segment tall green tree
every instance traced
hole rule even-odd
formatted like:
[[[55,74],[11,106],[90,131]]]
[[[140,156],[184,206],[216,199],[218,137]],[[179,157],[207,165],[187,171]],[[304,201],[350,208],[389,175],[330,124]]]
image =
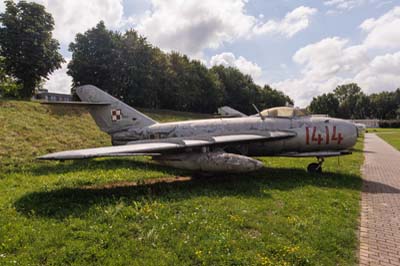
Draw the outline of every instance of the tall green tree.
[[[349,119],[365,118],[368,114],[368,99],[359,86],[355,83],[348,84],[337,86],[334,92],[335,97],[339,100],[339,107],[338,116],[342,118]]]
[[[15,80],[15,79],[8,75],[7,74],[4,68],[4,58],[0,56],[0,96],[3,97],[7,97],[16,98],[21,87]]]
[[[74,42],[70,44],[69,49],[72,53],[72,59],[69,63],[67,73],[72,76],[74,86],[78,86],[87,84],[91,84],[99,87],[108,92],[115,94],[113,90],[117,76],[114,75],[113,68],[121,62],[121,56],[117,51],[118,46],[122,38],[120,34],[107,30],[103,21],[101,21],[93,28],[87,31],[83,34],[77,34]]]
[[[211,71],[215,73],[220,81],[223,94],[223,99],[222,104],[230,106],[245,113],[250,114],[255,112],[252,105],[253,103],[260,109],[262,109],[279,106],[283,106],[287,104],[293,104],[293,100],[281,92],[271,88],[270,86],[266,85],[262,88],[259,85],[255,84],[251,76],[243,74],[236,68],[220,65],[212,67]]]
[[[374,118],[383,119],[395,119],[399,116],[398,110],[400,110],[400,89],[395,90],[397,91],[391,92],[383,91],[383,92],[371,94],[369,97],[370,103],[371,114]]]
[[[112,74],[118,77],[120,74],[121,82],[121,88],[125,88],[126,95],[124,99],[129,103],[135,106],[137,106],[153,108],[159,105],[158,95],[161,85],[160,83],[165,81],[162,77],[164,69],[160,70],[164,65],[165,68],[165,62],[160,58],[156,58],[161,55],[157,54],[157,51],[147,41],[144,37],[139,35],[135,30],[129,30],[122,35],[122,39],[117,51],[120,55],[118,66]],[[162,65],[155,65],[158,63]]]
[[[70,50],[72,53],[72,59],[68,65],[68,74],[72,76],[74,86],[89,84],[97,86],[115,96],[134,106],[156,108],[160,107],[160,91],[165,82],[166,60],[165,55],[158,49],[151,46],[144,37],[139,35],[133,30],[129,30],[123,34],[109,30],[105,27],[104,22],[100,21],[96,26],[82,34],[77,34],[74,42],[70,44]]]
[[[252,80],[251,77],[242,73],[236,68],[219,65],[220,66],[215,66],[211,69],[218,77],[220,81],[223,92],[223,105],[227,105],[246,113],[250,113],[253,112],[252,104],[255,103],[254,100],[256,97],[255,85]]]
[[[61,63],[65,61],[59,52],[59,45],[58,41],[52,38],[52,32],[54,28],[54,21],[51,14],[46,12],[44,6],[36,3],[28,3],[22,0],[16,4],[10,0],[5,1],[6,8],[4,13],[0,14],[0,56],[4,56],[4,68],[7,74],[16,78],[18,83],[22,85],[20,92],[20,96],[26,98],[32,95],[36,87],[42,80],[47,78],[53,71],[61,67]]]
[[[281,91],[272,88],[268,85],[264,85],[262,89],[262,101],[259,105],[264,108],[268,108],[280,106],[284,106],[288,104],[292,105],[295,103],[294,102],[290,97],[286,95]]]
[[[216,75],[208,70],[201,62],[194,60],[190,60],[186,55],[182,55],[176,52],[168,53],[168,75],[166,87],[166,92],[170,95],[170,99],[166,101],[164,107],[169,109],[173,109],[198,112],[214,112],[222,101],[222,91],[219,85],[219,81]]]
[[[336,96],[332,93],[327,93],[329,94],[323,94],[319,96],[313,98],[313,99],[308,109],[311,113],[316,114],[327,114],[332,117],[336,117],[338,115],[339,111],[339,101]]]

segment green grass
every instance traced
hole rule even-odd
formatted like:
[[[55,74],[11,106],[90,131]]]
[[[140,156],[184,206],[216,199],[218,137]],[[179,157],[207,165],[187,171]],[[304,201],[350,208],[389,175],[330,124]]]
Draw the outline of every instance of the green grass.
[[[55,162],[38,162],[32,159],[37,155],[58,150],[109,145],[109,138],[98,130],[89,116],[76,110],[53,109],[33,103],[10,101],[0,103],[0,118],[3,124],[0,130],[0,138],[5,141],[0,143],[0,265],[352,265],[356,263],[357,238],[356,233],[358,223],[361,180],[359,170],[364,156],[358,151],[351,155],[340,159],[328,159],[324,165],[325,174],[306,174],[304,169],[311,159],[262,158],[267,168],[260,172],[238,176],[232,175],[223,175],[205,178],[191,177],[188,172],[162,167],[149,162],[145,157],[108,159],[59,163]],[[178,120],[188,118],[177,114],[158,114],[157,119]],[[362,149],[361,140],[355,148]]]
[[[377,135],[390,144],[397,149],[400,150],[400,129],[398,128],[378,128],[376,129],[372,129],[368,131],[372,133],[377,133]]]

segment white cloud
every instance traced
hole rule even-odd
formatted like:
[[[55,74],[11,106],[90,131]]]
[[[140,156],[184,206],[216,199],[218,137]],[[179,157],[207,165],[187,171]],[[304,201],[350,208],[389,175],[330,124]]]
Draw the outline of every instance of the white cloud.
[[[349,40],[337,37],[327,38],[315,43],[306,46],[298,50],[293,57],[293,61],[303,67],[300,76],[296,78],[288,79],[274,83],[273,86],[281,89],[286,93],[293,97],[297,105],[306,106],[312,98],[321,94],[332,91],[337,85],[352,82],[356,82],[368,93],[379,92],[385,90],[393,90],[400,87],[400,7],[396,7],[391,10],[377,19],[370,19],[366,20],[361,24],[360,28],[367,33],[366,38],[358,45],[351,44]]]
[[[226,52],[213,56],[210,61],[211,66],[218,65],[222,65],[228,67],[235,67],[245,74],[251,75],[256,81],[261,77],[262,71],[261,67],[259,67],[256,63],[249,61],[240,55],[237,59],[233,53],[228,53]]]
[[[381,48],[400,49],[400,6],[394,8],[379,18],[377,19],[371,18],[364,21],[359,27],[368,34],[363,44],[369,48]]]
[[[338,85],[353,82],[357,83],[368,93],[377,92],[385,90],[393,90],[400,87],[400,51],[383,55],[377,55],[371,59],[368,47],[361,45],[350,45],[350,41],[337,37],[324,39],[316,43],[308,45],[298,50],[293,57],[293,61],[304,67],[299,77],[285,80],[271,84],[275,87],[281,89],[295,100],[296,105],[303,106],[308,105],[312,98],[321,94],[332,91]]]
[[[255,26],[253,30],[255,34],[280,34],[287,37],[291,37],[297,33],[305,29],[309,26],[311,17],[317,12],[317,9],[308,7],[301,6],[286,14],[286,16],[280,21],[270,20],[265,23]]]
[[[194,1],[173,0],[169,1],[157,0],[152,0],[152,11],[148,13],[146,17],[142,19],[137,28],[139,32],[148,37],[151,42],[166,50],[176,50],[193,55],[199,53],[205,48],[214,48],[218,47],[225,41],[230,41],[239,37],[246,35],[249,30],[255,22],[255,18],[245,14],[245,1],[241,0],[224,0],[216,1],[212,0]]]
[[[339,0],[325,0],[323,4],[331,8],[332,8],[325,13],[328,15],[332,15],[339,14],[364,6],[369,5],[373,8],[380,8],[391,4],[395,1],[391,0]]]
[[[68,93],[68,95],[71,91],[72,83],[72,78],[68,75],[66,74],[67,70],[67,65],[70,60],[71,59],[66,59],[67,62],[63,63],[61,68],[55,71],[49,76],[49,80],[44,84],[44,88],[52,92]]]
[[[118,27],[122,21],[123,13],[123,9],[122,0],[67,0],[36,0],[35,2],[42,4],[47,8],[45,9],[53,15],[55,22],[55,28],[54,35],[61,43],[68,44],[72,41],[77,33],[82,33],[91,27],[95,26],[102,19],[109,27],[114,28]]]
[[[368,63],[368,58],[361,47],[353,46],[348,47],[348,40],[335,37],[324,39],[316,43],[308,45],[298,50],[293,57],[293,61],[303,67],[300,77],[288,79],[282,81],[273,83],[272,86],[280,89],[294,99],[297,106],[306,107],[312,98],[332,90],[338,85],[346,82],[350,82],[349,76],[354,75]]]
[[[351,82],[351,79],[344,78],[335,76],[329,77],[323,80],[314,79],[313,77],[309,76],[303,76],[299,78],[288,79],[278,82],[273,83],[272,87],[282,90],[286,94],[290,96],[295,102],[295,106],[305,107],[309,104],[313,97],[319,96],[323,93],[330,92],[338,85],[346,83]]]
[[[392,90],[400,87],[400,51],[392,54],[387,54],[375,57],[370,63],[367,68],[361,71],[356,75],[354,79],[366,92],[370,93],[385,90]]]
[[[47,12],[51,13],[55,21],[55,26],[54,37],[64,44],[68,44],[73,41],[76,34],[85,32],[88,29],[95,26],[102,19],[108,27],[114,28],[118,28],[122,23],[126,22],[123,16],[123,0],[31,0],[34,2],[44,5]],[[5,9],[4,1],[0,0],[0,12],[4,11]]]
[[[256,17],[246,14],[245,5],[248,0],[222,0],[216,1],[212,0],[194,1],[173,0],[169,1],[155,0],[151,0],[152,4],[152,10],[147,13],[140,21],[137,26],[140,33],[148,37],[150,41],[165,50],[175,50],[192,55],[200,55],[205,48],[216,48],[221,46],[225,42],[230,42],[236,39],[250,37],[255,34],[281,34],[287,37],[291,37],[300,31],[308,27],[310,22],[310,16],[316,12],[316,9],[301,6],[290,12],[280,21],[272,20],[262,23],[263,16]]]
[[[366,49],[361,46],[348,46],[349,40],[335,37],[333,38],[326,38],[317,43],[311,44],[298,50],[293,57],[294,62],[305,66],[302,73],[311,77],[316,80],[323,80],[335,75],[346,74],[353,74],[365,67],[369,60]]]
[[[350,10],[356,7],[358,7],[366,3],[366,2],[370,2],[367,0],[331,0],[327,1],[324,1],[324,5],[329,6],[342,10]]]
[[[298,64],[303,66],[301,73],[301,77],[293,79],[288,79],[272,85],[281,89],[294,98],[297,105],[305,107],[313,97],[333,90],[337,85],[351,81],[350,77],[354,77],[358,72],[367,67],[370,59],[365,48],[361,46],[349,46],[349,40],[336,37],[324,39],[316,43],[308,45],[298,50],[293,57],[293,61]]]

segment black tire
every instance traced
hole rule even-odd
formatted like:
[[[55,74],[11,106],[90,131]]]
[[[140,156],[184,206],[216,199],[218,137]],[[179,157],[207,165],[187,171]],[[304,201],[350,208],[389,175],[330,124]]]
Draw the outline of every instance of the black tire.
[[[317,163],[310,163],[307,168],[307,171],[310,173],[321,173],[322,171],[322,166]]]

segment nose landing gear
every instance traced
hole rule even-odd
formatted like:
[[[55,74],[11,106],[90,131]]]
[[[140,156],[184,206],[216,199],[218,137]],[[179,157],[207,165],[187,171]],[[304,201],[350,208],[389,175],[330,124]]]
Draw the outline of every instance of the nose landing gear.
[[[324,161],[324,158],[322,157],[317,157],[317,161],[319,162],[315,163],[310,163],[307,168],[307,171],[310,173],[321,173],[322,171],[322,165]]]

